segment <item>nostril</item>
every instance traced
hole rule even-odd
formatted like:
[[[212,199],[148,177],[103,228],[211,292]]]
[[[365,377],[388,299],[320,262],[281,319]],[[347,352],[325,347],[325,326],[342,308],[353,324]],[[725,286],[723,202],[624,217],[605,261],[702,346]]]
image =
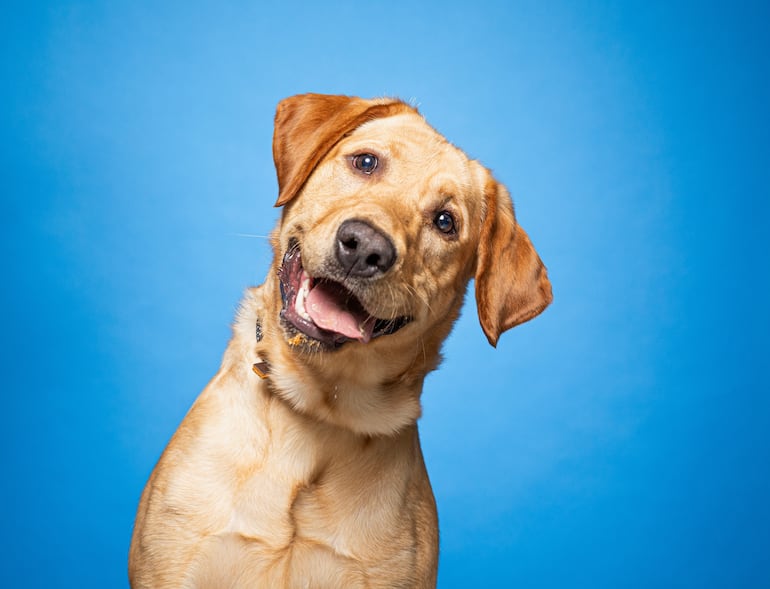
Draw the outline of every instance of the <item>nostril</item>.
[[[369,266],[378,267],[380,264],[380,256],[377,254],[370,254],[366,259],[366,264]]]

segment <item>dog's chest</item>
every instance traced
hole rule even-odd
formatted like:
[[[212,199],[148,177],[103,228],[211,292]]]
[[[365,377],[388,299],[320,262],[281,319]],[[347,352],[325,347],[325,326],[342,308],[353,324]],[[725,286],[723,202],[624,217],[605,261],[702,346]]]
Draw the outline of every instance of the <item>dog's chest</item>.
[[[409,519],[402,514],[403,487],[383,478],[388,472],[364,450],[346,454],[351,442],[332,441],[280,425],[280,420],[272,419],[272,429],[249,433],[240,442],[241,451],[230,463],[232,486],[224,493],[230,500],[222,502],[221,527],[213,536],[216,541],[203,543],[201,556],[205,561],[233,562],[233,569],[264,586],[280,585],[288,580],[283,575],[291,575],[295,580],[312,581],[310,586],[353,587],[366,584],[369,573],[387,563],[387,568],[407,572],[413,564],[413,541]],[[219,554],[223,546],[227,547],[225,556]]]

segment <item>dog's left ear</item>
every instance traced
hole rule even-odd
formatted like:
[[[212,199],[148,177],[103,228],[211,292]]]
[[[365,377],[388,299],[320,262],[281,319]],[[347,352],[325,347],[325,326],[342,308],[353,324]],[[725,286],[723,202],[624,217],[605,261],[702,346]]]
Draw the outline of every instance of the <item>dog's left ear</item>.
[[[273,144],[273,153],[278,182],[279,196],[275,206],[283,206],[297,195],[315,168],[338,141],[364,123],[373,120],[406,112],[417,112],[410,106],[396,99],[382,99],[368,100],[349,96],[313,94],[309,93],[286,98],[279,103],[276,111]]]
[[[489,176],[485,185],[486,216],[482,226],[476,266],[475,285],[476,299],[480,323],[491,345],[496,346],[499,337],[503,332],[540,314],[552,301],[552,288],[544,265],[535,250],[527,234],[516,222],[510,197],[505,187]]]

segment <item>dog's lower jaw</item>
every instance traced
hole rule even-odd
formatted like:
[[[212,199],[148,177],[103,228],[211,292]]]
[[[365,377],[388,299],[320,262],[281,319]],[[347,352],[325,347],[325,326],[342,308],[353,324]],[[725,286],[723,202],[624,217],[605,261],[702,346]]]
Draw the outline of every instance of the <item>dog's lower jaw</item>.
[[[279,315],[266,313],[266,309],[275,308],[274,299],[272,305],[261,297],[277,297],[277,279],[270,277],[263,286],[247,294],[235,326],[236,335],[242,333],[245,338],[253,338],[254,324],[258,316],[262,324],[263,340],[254,346],[255,363],[258,358],[270,364],[267,383],[271,391],[297,411],[309,417],[367,436],[392,435],[417,421],[421,414],[420,399],[424,375],[435,367],[438,361],[438,350],[433,351],[421,342],[413,342],[404,337],[396,340],[387,335],[365,344],[350,342],[341,348],[330,352],[307,350],[304,346],[297,350],[285,337]],[[375,364],[371,358],[380,358]],[[328,361],[332,354],[335,361]]]

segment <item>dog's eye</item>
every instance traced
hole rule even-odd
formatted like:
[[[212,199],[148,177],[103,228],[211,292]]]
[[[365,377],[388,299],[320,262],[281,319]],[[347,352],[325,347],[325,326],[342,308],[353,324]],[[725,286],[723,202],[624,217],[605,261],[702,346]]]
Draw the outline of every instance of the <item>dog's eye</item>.
[[[453,217],[448,211],[441,211],[436,216],[433,222],[437,229],[443,233],[450,235],[456,232],[455,222]]]
[[[372,174],[378,166],[378,159],[375,155],[368,153],[353,155],[352,162],[354,167],[367,175]]]

